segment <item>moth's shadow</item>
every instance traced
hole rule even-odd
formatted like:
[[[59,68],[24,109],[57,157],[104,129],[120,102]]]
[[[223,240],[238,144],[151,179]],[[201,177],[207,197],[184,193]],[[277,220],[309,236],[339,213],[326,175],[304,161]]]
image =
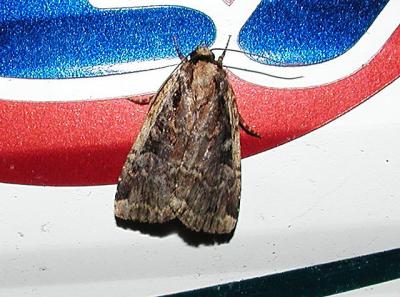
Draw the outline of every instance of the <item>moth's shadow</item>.
[[[195,232],[188,229],[180,222],[176,219],[165,223],[159,224],[140,223],[128,220],[124,220],[117,217],[115,217],[116,222],[117,226],[122,228],[142,232],[140,233],[146,234],[157,237],[165,237],[172,234],[178,234],[188,245],[197,247],[202,244],[205,245],[210,245],[228,243],[232,237],[234,232],[227,234],[210,234],[202,232]]]

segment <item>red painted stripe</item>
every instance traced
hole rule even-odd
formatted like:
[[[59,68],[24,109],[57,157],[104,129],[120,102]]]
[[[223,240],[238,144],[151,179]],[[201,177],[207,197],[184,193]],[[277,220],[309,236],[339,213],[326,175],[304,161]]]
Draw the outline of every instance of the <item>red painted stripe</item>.
[[[122,99],[103,101],[90,101],[59,103],[39,103],[0,101],[0,181],[13,183],[47,185],[90,185],[115,183],[127,154],[143,122],[147,108]],[[317,87],[293,89],[277,89],[254,85],[231,75],[230,78],[236,92],[239,108],[245,120],[263,136],[260,140],[242,133],[242,153],[244,157],[269,149],[305,134],[336,118],[364,101],[400,76],[400,31],[398,27],[380,52],[364,67],[352,75],[333,83]]]

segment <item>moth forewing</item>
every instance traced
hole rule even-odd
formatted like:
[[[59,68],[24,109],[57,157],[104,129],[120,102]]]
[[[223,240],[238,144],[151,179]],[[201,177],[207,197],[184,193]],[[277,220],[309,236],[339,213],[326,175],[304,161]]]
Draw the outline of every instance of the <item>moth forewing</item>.
[[[211,51],[205,47],[198,47],[190,56],[190,60],[184,60],[180,66],[164,84],[153,100],[149,111],[140,133],[128,156],[119,179],[115,201],[115,215],[122,219],[153,223],[160,223],[176,218],[192,230],[213,233],[231,233],[234,229],[238,218],[240,197],[240,152],[239,115],[233,90],[227,79],[227,75],[220,62],[215,60]]]

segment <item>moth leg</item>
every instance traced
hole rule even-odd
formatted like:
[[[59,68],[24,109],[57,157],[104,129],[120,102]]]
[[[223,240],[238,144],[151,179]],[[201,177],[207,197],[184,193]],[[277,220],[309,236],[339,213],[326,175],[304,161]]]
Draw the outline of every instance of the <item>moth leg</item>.
[[[141,96],[137,97],[130,97],[126,98],[127,100],[136,104],[142,105],[146,105],[150,104],[153,99],[153,96]]]
[[[239,124],[242,129],[248,134],[255,137],[260,138],[261,138],[261,135],[257,132],[252,129],[244,120],[243,118],[239,113]]]

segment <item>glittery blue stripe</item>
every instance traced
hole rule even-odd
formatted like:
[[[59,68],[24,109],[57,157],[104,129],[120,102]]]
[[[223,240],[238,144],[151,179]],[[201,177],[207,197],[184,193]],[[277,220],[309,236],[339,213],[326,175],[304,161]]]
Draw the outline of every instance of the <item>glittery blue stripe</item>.
[[[239,45],[245,51],[269,57],[275,61],[257,58],[260,63],[273,64],[313,64],[329,60],[342,54],[352,47],[366,31],[389,0],[334,0],[330,1],[324,0],[263,0],[242,28],[239,37]]]
[[[211,45],[215,38],[216,30],[213,22],[209,17],[198,11],[181,7],[153,7],[134,9],[97,9],[93,7],[85,0],[36,0],[32,1],[0,0],[0,76],[30,78],[56,78],[85,77],[106,74],[108,65],[137,61],[162,59],[177,56],[172,40],[172,36],[177,35],[182,53],[188,53],[199,44]]]

